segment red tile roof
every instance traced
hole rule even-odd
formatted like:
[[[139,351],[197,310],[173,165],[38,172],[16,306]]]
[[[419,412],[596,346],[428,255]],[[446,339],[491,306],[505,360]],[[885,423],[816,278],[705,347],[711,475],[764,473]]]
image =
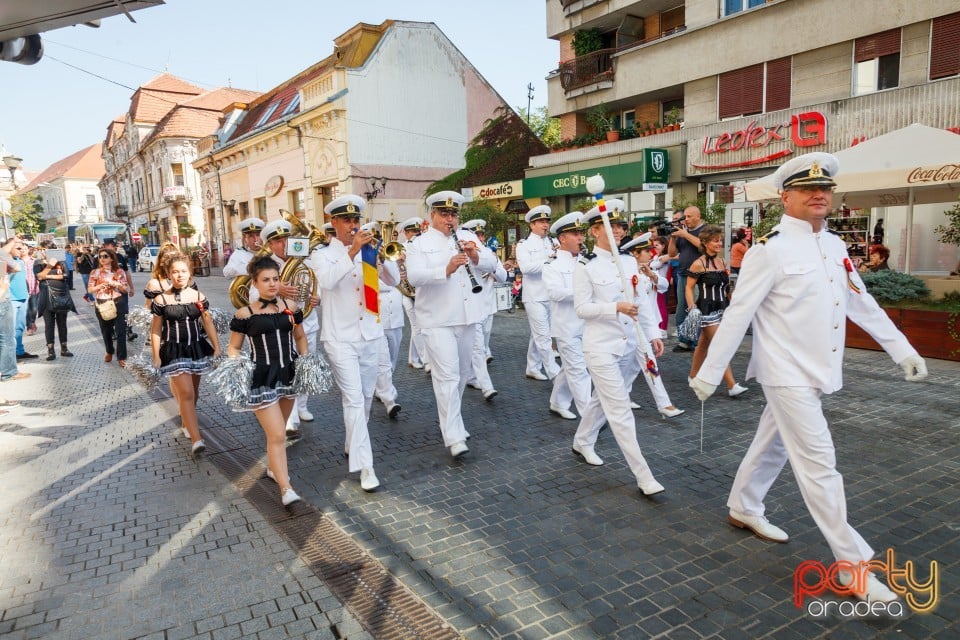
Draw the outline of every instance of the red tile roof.
[[[106,171],[101,155],[102,151],[102,144],[98,142],[52,164],[31,180],[20,192],[26,192],[31,190],[41,183],[51,182],[60,178],[70,178],[100,180]]]
[[[172,108],[158,123],[150,135],[141,142],[141,146],[145,146],[155,139],[172,137],[201,138],[215,132],[219,126],[223,109],[234,102],[246,102],[256,98],[259,94],[255,92],[231,88],[219,88],[190,99]]]

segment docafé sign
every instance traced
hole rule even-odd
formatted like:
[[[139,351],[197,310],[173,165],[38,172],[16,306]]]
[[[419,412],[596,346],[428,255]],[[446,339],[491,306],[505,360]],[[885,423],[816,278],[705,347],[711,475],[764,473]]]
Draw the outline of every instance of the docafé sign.
[[[523,197],[545,197],[563,195],[582,194],[587,195],[586,186],[587,178],[598,173],[603,176],[606,187],[605,191],[610,193],[629,189],[640,190],[645,183],[668,183],[668,151],[661,149],[643,149],[644,161],[633,162],[575,171],[527,178],[523,182]]]
[[[501,183],[484,185],[473,187],[473,195],[475,199],[481,200],[486,199],[509,198],[517,198],[522,196],[523,192],[523,183],[519,180]]]

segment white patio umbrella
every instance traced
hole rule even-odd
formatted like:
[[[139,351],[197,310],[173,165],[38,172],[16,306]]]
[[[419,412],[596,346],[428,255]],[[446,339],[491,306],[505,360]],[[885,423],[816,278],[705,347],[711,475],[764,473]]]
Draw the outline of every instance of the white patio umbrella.
[[[905,262],[909,273],[913,212],[913,204],[951,202],[960,197],[960,136],[949,131],[919,124],[914,124],[877,137],[836,153],[840,163],[835,200],[853,208],[880,206],[907,206]],[[749,200],[779,199],[771,175],[745,184],[746,193]]]

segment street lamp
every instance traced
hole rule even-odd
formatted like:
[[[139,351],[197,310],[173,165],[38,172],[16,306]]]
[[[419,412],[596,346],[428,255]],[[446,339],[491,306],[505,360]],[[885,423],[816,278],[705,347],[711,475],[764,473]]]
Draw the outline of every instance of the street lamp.
[[[11,155],[3,157],[3,161],[10,173],[11,187],[12,192],[16,192],[15,174],[17,169],[21,166],[22,159]],[[8,238],[7,217],[5,213],[2,215],[3,221],[3,225],[4,239]]]

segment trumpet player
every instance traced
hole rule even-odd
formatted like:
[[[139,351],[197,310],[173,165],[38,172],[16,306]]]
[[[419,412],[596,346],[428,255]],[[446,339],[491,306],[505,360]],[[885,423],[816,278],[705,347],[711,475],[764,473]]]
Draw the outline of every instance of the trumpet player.
[[[260,248],[261,242],[260,234],[265,225],[263,221],[256,217],[252,217],[241,221],[240,226],[242,237],[243,246],[233,252],[223,270],[223,276],[230,279],[247,274],[247,267],[254,256]],[[256,291],[255,287],[250,287],[250,296],[254,295]]]
[[[378,367],[378,373],[374,395],[386,407],[387,417],[395,420],[402,407],[396,402],[398,393],[393,382],[393,375],[397,363],[404,324],[404,315],[401,301],[403,297],[398,288],[379,278],[378,296],[380,321],[386,340],[387,351],[381,351]],[[360,230],[376,233],[379,226],[375,221],[361,225]],[[375,236],[373,246],[380,245],[378,259],[384,260],[383,241]]]
[[[518,266],[523,275],[522,299],[531,331],[526,363],[526,377],[537,380],[552,380],[560,370],[553,356],[550,325],[550,299],[542,278],[542,269],[547,260],[555,254],[554,244],[548,233],[550,226],[551,208],[546,205],[540,205],[530,210],[524,218],[530,227],[530,235],[518,244],[516,252]]]
[[[289,258],[287,254],[287,241],[292,232],[292,225],[284,219],[273,221],[264,226],[261,232],[261,241],[271,252],[271,257],[281,271]],[[296,401],[285,426],[286,435],[288,439],[293,440],[301,437],[300,422],[311,422],[314,418],[307,406],[309,395],[301,394],[296,397]],[[303,319],[301,326],[307,339],[308,345],[308,353],[314,353],[317,347],[317,332],[319,327],[316,313],[312,313]],[[297,301],[298,306],[302,305],[302,293],[295,285],[280,282],[279,295],[286,300]],[[315,299],[311,302],[315,304],[319,301]]]
[[[432,382],[437,404],[440,427],[444,443],[455,459],[467,453],[467,434],[461,414],[462,394],[470,371],[472,352],[479,324],[485,316],[474,290],[475,273],[494,270],[495,266],[493,254],[469,231],[456,232],[459,212],[464,200],[461,194],[451,191],[443,191],[431,195],[425,200],[430,212],[430,228],[408,245],[406,263],[407,279],[417,290],[417,316],[432,369]]]
[[[477,336],[472,355],[472,373],[467,381],[467,385],[480,390],[487,401],[491,400],[499,393],[494,388],[487,369],[487,365],[489,361],[489,336],[492,329],[493,316],[496,311],[496,303],[493,286],[495,282],[505,282],[507,277],[506,271],[498,258],[494,253],[495,268],[491,271],[479,274],[479,281],[484,288],[478,296],[483,318],[478,327]],[[486,223],[483,219],[475,219],[462,224],[461,229],[475,234],[482,245],[486,247],[484,230]]]
[[[411,328],[408,355],[408,365],[416,369],[422,369],[429,364],[426,360],[426,352],[421,331],[416,315],[415,298],[405,296],[402,303]],[[412,241],[421,234],[425,221],[420,217],[412,217],[400,223],[399,228],[402,235],[400,240],[407,249]],[[398,265],[405,269],[405,255],[398,260]]]
[[[363,247],[373,241],[375,235],[359,226],[365,203],[364,198],[351,194],[342,196],[329,203],[323,211],[330,216],[336,235],[327,246],[318,250],[316,260],[322,312],[321,339],[340,391],[345,429],[345,449],[349,459],[349,472],[360,472],[360,486],[365,491],[374,491],[381,485],[374,471],[372,448],[368,428],[368,421],[382,354],[388,351],[384,330],[377,314],[368,309],[365,303]],[[379,264],[377,271],[380,279],[391,285],[399,284],[399,274],[393,262]]]

